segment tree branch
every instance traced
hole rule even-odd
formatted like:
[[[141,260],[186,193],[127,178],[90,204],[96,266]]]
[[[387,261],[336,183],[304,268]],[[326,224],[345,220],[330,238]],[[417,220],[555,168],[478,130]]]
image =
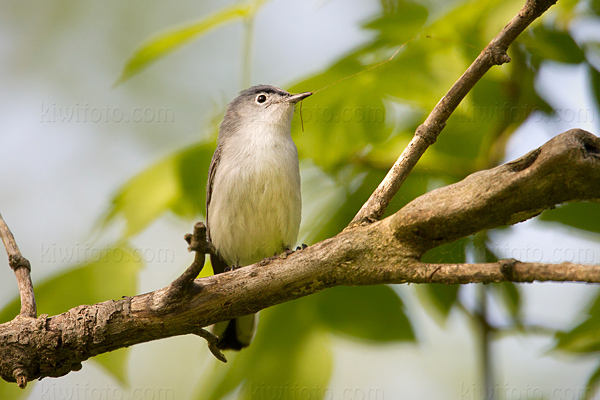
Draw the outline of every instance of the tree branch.
[[[544,210],[564,202],[573,201],[592,200],[600,198],[600,139],[588,132],[578,129],[572,129],[555,137],[541,147],[516,160],[489,170],[474,173],[458,183],[429,192],[412,201],[389,219],[398,235],[414,241],[420,255],[430,249],[486,229],[518,223],[538,215]]]
[[[553,280],[600,283],[600,266],[561,264],[522,263],[512,260],[488,264],[425,264],[418,261],[424,252],[440,244],[487,229],[521,221],[565,201],[600,199],[600,139],[583,130],[572,130],[562,134],[530,153],[508,164],[476,173],[453,185],[430,192],[414,200],[394,215],[379,222],[344,231],[336,236],[291,254],[286,258],[275,257],[247,267],[193,281],[188,278],[199,271],[198,266],[175,281],[190,282],[185,284],[172,284],[160,290],[119,300],[80,306],[53,317],[21,318],[0,325],[0,375],[4,380],[15,381],[15,370],[28,379],[62,376],[81,367],[81,362],[95,355],[140,343],[178,335],[194,334],[206,337],[201,328],[217,322],[248,314],[337,285],[369,285],[389,283],[457,283],[510,281],[525,282]],[[195,225],[194,236],[201,239],[203,226]]]
[[[8,256],[9,264],[15,274],[17,281],[20,295],[21,307],[19,317],[24,318],[35,318],[37,315],[36,303],[30,274],[31,268],[30,263],[21,253],[12,233],[0,214],[0,235]],[[26,370],[22,368],[17,367],[12,370],[12,376],[21,389],[26,386],[28,379],[28,374]]]
[[[30,263],[21,253],[12,233],[0,214],[0,235],[7,253],[10,266],[13,270],[17,279],[21,302],[20,317],[31,317],[35,318],[37,315],[36,303],[30,274],[31,268]]]
[[[507,260],[501,260],[495,263],[465,264],[414,264],[419,273],[410,278],[412,282],[421,283],[433,283],[452,284],[475,283],[514,282],[530,283],[536,281],[600,283],[600,265],[593,265],[577,264],[566,262],[558,264],[542,263],[529,263],[511,259]]]
[[[492,66],[510,62],[510,58],[507,54],[508,47],[530,24],[556,2],[556,0],[527,0],[522,9],[486,47],[434,108],[423,123],[417,129],[414,136],[381,183],[362,207],[346,229],[359,225],[376,221],[382,217],[388,205],[428,147],[434,143],[445,126],[448,119],[463,99],[474,86]]]

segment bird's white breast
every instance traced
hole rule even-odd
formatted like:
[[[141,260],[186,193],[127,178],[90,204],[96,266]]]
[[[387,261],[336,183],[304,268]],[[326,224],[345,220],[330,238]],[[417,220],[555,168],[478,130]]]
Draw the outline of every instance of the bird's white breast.
[[[296,243],[301,217],[301,203],[300,180],[297,151],[287,129],[287,134],[282,134],[280,125],[268,125],[243,130],[252,133],[228,143],[222,148],[221,158],[214,177],[211,201],[209,207],[209,223],[211,240],[225,261],[231,265],[247,265],[282,252],[287,247],[291,247]]]

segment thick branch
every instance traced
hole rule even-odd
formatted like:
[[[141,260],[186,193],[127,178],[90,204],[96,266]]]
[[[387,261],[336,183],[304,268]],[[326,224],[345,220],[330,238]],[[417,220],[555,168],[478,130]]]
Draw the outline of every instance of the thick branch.
[[[510,57],[506,53],[509,46],[530,24],[556,2],[556,0],[528,0],[520,11],[488,45],[439,102],[431,112],[423,124],[418,127],[413,138],[378,187],[359,211],[350,224],[349,228],[361,224],[377,221],[382,217],[389,203],[428,147],[434,143],[445,126],[448,119],[463,99],[474,86],[493,65],[500,65],[510,61]]]
[[[474,173],[458,183],[432,191],[412,201],[390,218],[398,237],[405,237],[418,246],[417,250],[420,254],[431,248],[472,234],[485,229],[514,224],[528,219],[557,204],[570,201],[592,200],[600,198],[600,139],[586,131],[574,129],[557,136],[541,147],[516,160],[492,169]]]
[[[492,264],[465,265],[425,264],[418,262],[424,251],[446,241],[469,235],[481,230],[518,222],[565,201],[600,199],[600,139],[584,131],[572,130],[553,139],[540,148],[517,160],[496,168],[471,175],[461,182],[429,193],[413,201],[396,214],[382,221],[352,229],[283,258],[277,257],[240,269],[193,281],[183,278],[189,284],[173,285],[147,294],[86,306],[80,306],[54,317],[22,318],[0,325],[0,374],[4,380],[15,381],[15,370],[32,379],[49,376],[60,376],[81,367],[81,362],[98,354],[144,342],[184,334],[198,334],[204,326],[254,312],[337,285],[370,285],[386,283],[425,282],[453,283],[510,281],[529,282],[536,280],[600,282],[600,267],[563,264],[556,266],[503,261]],[[181,290],[175,296],[172,290]]]

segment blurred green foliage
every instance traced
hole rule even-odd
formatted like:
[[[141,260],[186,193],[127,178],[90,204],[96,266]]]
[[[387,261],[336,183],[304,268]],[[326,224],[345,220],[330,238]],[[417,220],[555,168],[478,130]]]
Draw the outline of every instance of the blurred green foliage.
[[[127,62],[116,84],[117,85],[122,83],[139,73],[153,63],[164,57],[184,45],[214,29],[242,18],[252,17],[264,1],[251,1],[246,4],[239,4],[223,8],[219,11],[201,20],[159,35],[138,48]]]
[[[338,59],[322,71],[288,87],[295,92],[320,89],[358,72],[365,72],[336,84],[306,100],[302,110],[305,132],[294,136],[303,164],[318,168],[333,183],[331,206],[307,222],[313,243],[341,232],[363,204],[412,137],[418,125],[487,44],[521,8],[523,0],[492,0],[456,2],[441,9],[425,1],[382,0],[381,14],[362,25],[374,35],[368,43]],[[263,311],[255,343],[239,354],[231,355],[229,365],[216,364],[199,385],[198,398],[218,399],[238,389],[241,398],[277,398],[276,391],[292,400],[301,396],[289,383],[315,389],[310,398],[323,398],[333,365],[330,336],[337,335],[368,344],[385,344],[417,340],[401,299],[389,286],[368,287],[338,287]],[[571,34],[569,23],[582,15],[599,13],[598,1],[587,2],[563,1],[517,39],[508,51],[513,62],[490,70],[456,109],[436,144],[427,151],[388,209],[387,216],[429,190],[458,181],[471,173],[497,165],[503,158],[506,141],[533,112],[552,113],[552,108],[536,93],[535,84],[541,65],[548,61],[589,66],[593,94],[600,105],[600,73],[587,57],[600,47],[589,44],[587,53]],[[124,185],[113,199],[105,223],[125,220],[124,240],[136,235],[167,211],[187,220],[200,217],[204,207],[206,174],[215,145],[212,141],[184,148],[143,171]],[[121,268],[109,274],[95,274],[101,265],[82,266],[36,288],[38,299],[52,314],[81,303],[101,301],[121,294],[133,294],[130,285],[137,267]],[[125,66],[119,82],[123,82],[157,60],[212,29],[259,12],[262,1],[227,7],[200,22],[163,34],[139,48]],[[584,323],[557,336],[557,349],[582,353],[599,352],[600,302],[598,298]],[[495,261],[483,238],[466,238],[429,251],[422,261],[442,263],[464,263],[469,253],[481,253],[476,261]],[[599,233],[599,204],[582,203],[566,205],[543,214],[540,218]],[[445,319],[459,303],[461,286],[423,285],[420,298]],[[508,316],[517,320],[521,304],[519,287],[511,283],[491,286],[490,293],[504,305]],[[43,294],[64,286],[72,290],[75,282],[94,282],[94,289],[75,293],[70,304],[56,304],[57,298]],[[122,360],[112,360],[109,367],[118,379],[123,380]],[[374,69],[364,71],[390,57],[401,45],[405,45],[393,61]],[[5,321],[16,314],[16,302],[1,313]],[[321,199],[307,187],[303,188],[308,198]],[[123,287],[115,288],[116,277],[124,276]],[[294,117],[293,133],[299,131],[299,116]],[[110,275],[112,284],[101,284]],[[590,381],[596,383],[600,370]]]
[[[562,223],[578,229],[591,232],[600,233],[600,212],[598,203],[588,202],[578,202],[574,203],[568,203],[561,205],[554,209],[546,211],[541,215],[540,219],[546,221],[550,221]]]
[[[314,323],[314,299],[310,297],[292,301],[260,312],[260,328],[251,346],[238,354],[229,354],[229,364],[215,363],[213,371],[204,377],[199,387],[198,398],[209,399],[218,399],[239,388],[241,399],[263,399],[278,398],[301,399],[298,388],[309,388],[316,394],[322,393],[330,378],[333,359],[326,332]]]
[[[402,301],[390,287],[384,285],[368,287],[337,287],[265,310],[260,312],[260,328],[251,346],[238,354],[230,355],[229,365],[217,364],[211,374],[205,376],[200,385],[198,398],[217,399],[241,387],[240,399],[274,399],[306,399],[306,390],[310,390],[311,398],[321,398],[326,392],[333,362],[328,332],[372,344],[415,340],[409,320],[404,313]]]
[[[126,222],[124,237],[128,238],[140,232],[166,211],[170,211],[181,217],[191,219],[202,214],[204,209],[207,174],[199,175],[194,171],[208,171],[212,154],[214,150],[214,143],[196,145],[182,150],[168,157],[139,174],[124,185],[113,198],[109,211],[104,221],[105,225],[112,222],[118,217],[124,218]]]

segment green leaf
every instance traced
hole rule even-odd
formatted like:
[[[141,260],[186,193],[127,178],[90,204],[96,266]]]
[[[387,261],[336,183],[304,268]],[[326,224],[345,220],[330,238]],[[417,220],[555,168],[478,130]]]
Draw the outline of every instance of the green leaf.
[[[559,222],[572,227],[592,232],[600,233],[600,204],[591,202],[573,202],[558,206],[557,208],[550,210],[544,211],[539,218],[545,221]]]
[[[383,285],[375,286],[347,287],[336,287],[325,290],[315,295],[316,306],[319,322],[329,330],[352,338],[369,340],[375,342],[406,341],[414,341],[415,339],[411,324],[404,312],[404,306],[399,296],[389,286]]]
[[[599,295],[592,304],[588,313],[590,316],[595,317],[599,317],[600,319],[600,295]]]
[[[36,383],[34,382],[28,383],[27,387],[24,389],[19,388],[15,382],[7,382],[3,380],[0,380],[0,399],[6,399],[15,400],[26,399],[30,394],[31,389]]]
[[[514,13],[515,5],[496,1],[484,1],[459,7],[424,27],[423,22],[429,17],[426,9],[411,2],[400,1],[379,17],[369,22],[366,27],[377,32],[376,38],[370,43],[337,61],[327,70],[293,86],[294,91],[326,89],[307,100],[304,108],[306,132],[296,139],[300,156],[310,158],[326,172],[335,173],[349,163],[384,169],[383,165],[391,166],[413,135],[416,127],[468,66],[489,40],[482,32],[491,20],[497,26],[497,14]],[[489,158],[498,137],[526,119],[531,111],[547,105],[538,98],[531,102],[532,90],[519,91],[515,79],[523,74],[523,70],[515,69],[508,74],[506,68],[501,71],[495,69],[486,74],[455,112],[438,140],[419,162],[417,168],[457,180],[475,171],[489,166]],[[411,109],[411,123],[404,125],[398,122],[404,116],[394,117],[395,106]],[[370,69],[387,58],[409,38],[416,38],[407,44],[392,62]],[[526,79],[533,86],[534,73],[526,70]]]
[[[366,83],[374,78],[365,74],[361,74],[354,79],[365,83],[354,85],[351,91],[344,90],[340,83],[339,90],[335,90],[335,86],[329,90],[325,90],[306,102],[302,111],[305,128],[305,132],[294,137],[301,158],[309,158],[316,164],[328,172],[334,172],[347,165],[349,159],[351,159],[370,142],[380,142],[389,135],[389,130],[385,126],[385,108],[382,98]],[[353,74],[365,68],[355,60],[343,60],[333,67],[325,74],[294,86],[291,90],[295,91],[306,90],[314,90],[321,88],[334,81]]]
[[[430,304],[441,314],[444,323],[452,308],[457,302],[460,285],[427,284],[418,286],[418,293],[424,296],[425,300]],[[427,263],[460,263],[465,262],[466,252],[465,248],[469,241],[468,237],[457,241],[439,246],[426,252],[421,261]]]
[[[600,73],[597,69],[590,65],[589,68],[591,84],[592,94],[595,100],[596,106],[600,109]],[[597,54],[600,54],[600,43],[597,49]]]
[[[95,356],[92,360],[100,364],[108,374],[114,377],[122,386],[127,387],[128,385],[127,376],[127,372],[129,352],[129,348],[121,348],[116,350]]]
[[[591,0],[589,4],[589,7],[593,14],[597,15],[598,17],[600,14],[600,0]]]
[[[597,392],[598,386],[600,383],[600,365],[589,378],[586,386],[588,389],[586,394],[590,394],[587,396],[582,398],[586,399],[590,399],[593,398],[593,394]]]
[[[377,31],[379,33],[377,40],[390,44],[395,44],[407,41],[414,37],[420,30],[427,20],[429,12],[427,8],[420,4],[408,1],[396,1],[392,7],[388,8],[384,7],[384,13],[379,17],[363,25],[363,28]]]
[[[342,194],[338,200],[338,207],[336,211],[329,209],[325,211],[329,214],[322,218],[323,222],[318,226],[315,227],[312,234],[309,238],[310,241],[319,241],[334,236],[342,230],[349,224],[360,208],[360,205],[364,203],[386,174],[382,171],[375,171],[367,173],[361,172],[350,167],[340,171],[337,175],[336,181],[341,188]]]
[[[235,390],[240,389],[239,399],[306,399],[306,391],[310,391],[310,398],[318,399],[322,398],[330,378],[332,366],[332,356],[328,338],[325,332],[316,328],[314,321],[314,310],[312,297],[306,297],[295,301],[289,302],[261,311],[257,335],[250,347],[237,354],[229,353],[229,364],[216,364],[211,374],[205,376],[199,386],[201,393],[197,393],[197,398],[220,399]]]
[[[126,247],[106,247],[96,251],[90,248],[80,249],[75,249],[76,253],[69,253],[74,257],[91,258],[90,262],[84,263],[39,283],[35,284],[35,293],[38,306],[38,315],[44,314],[55,315],[65,312],[74,307],[85,304],[93,304],[112,299],[117,300],[124,296],[132,296],[136,294],[138,274],[142,266],[141,256],[131,249]],[[128,349],[121,349],[111,353],[93,358],[121,383],[126,383],[126,370]],[[19,313],[20,299],[16,298],[0,311],[0,322],[5,322],[11,320]],[[55,256],[54,249],[50,247],[50,252],[44,255],[50,257]]]
[[[534,27],[524,34],[519,37],[518,41],[523,44],[531,56],[531,62],[535,68],[539,68],[540,63],[545,60],[552,60],[564,63],[582,63],[585,59],[585,54],[568,32],[558,30],[554,27],[549,27],[543,24],[539,23]]]
[[[569,332],[558,332],[556,336],[558,340],[555,348],[562,350],[575,353],[587,353],[600,351],[600,338],[598,334],[600,330],[600,317],[594,316],[589,318]]]
[[[197,278],[197,279],[214,275],[214,271],[212,267],[212,265],[210,261],[210,257],[206,256],[205,264],[203,268]]]
[[[418,286],[419,293],[423,293],[427,299],[441,315],[443,317],[442,322],[445,322],[457,300],[461,285],[429,284]]]
[[[514,318],[518,317],[521,307],[522,302],[519,289],[517,285],[512,282],[503,282],[499,283],[495,283],[491,285],[495,293],[510,315]]]
[[[215,13],[200,21],[188,25],[162,34],[155,38],[150,40],[135,51],[131,58],[128,60],[116,84],[117,85],[122,83],[138,73],[154,62],[182,46],[215,28],[248,16],[252,8],[244,3],[227,7]]]
[[[184,149],[170,156],[142,172],[124,185],[113,199],[104,224],[114,221],[119,216],[124,217],[126,224],[125,237],[133,236],[144,229],[157,218],[165,212],[169,210],[181,216],[192,218],[202,214],[204,209],[206,180],[210,163],[215,146],[211,143],[203,143]]]
[[[592,304],[588,313],[589,317],[584,321],[570,331],[566,332],[557,332],[556,337],[558,340],[555,348],[561,350],[576,353],[587,353],[600,351],[600,337],[598,333],[600,330],[600,295],[598,295]]]
[[[367,200],[385,176],[388,168],[384,169],[347,166],[335,175],[337,198],[330,200],[332,206],[323,208],[323,214],[316,217],[316,224],[308,238],[309,243],[319,241],[336,235],[348,225],[359,210],[361,205]],[[426,192],[429,176],[421,173],[413,173],[407,179],[398,193],[389,204],[384,217],[394,213],[410,201]]]
[[[466,247],[469,243],[471,239],[469,238],[465,238],[436,247],[428,251],[422,256],[421,261],[425,263],[464,263],[466,258]]]

